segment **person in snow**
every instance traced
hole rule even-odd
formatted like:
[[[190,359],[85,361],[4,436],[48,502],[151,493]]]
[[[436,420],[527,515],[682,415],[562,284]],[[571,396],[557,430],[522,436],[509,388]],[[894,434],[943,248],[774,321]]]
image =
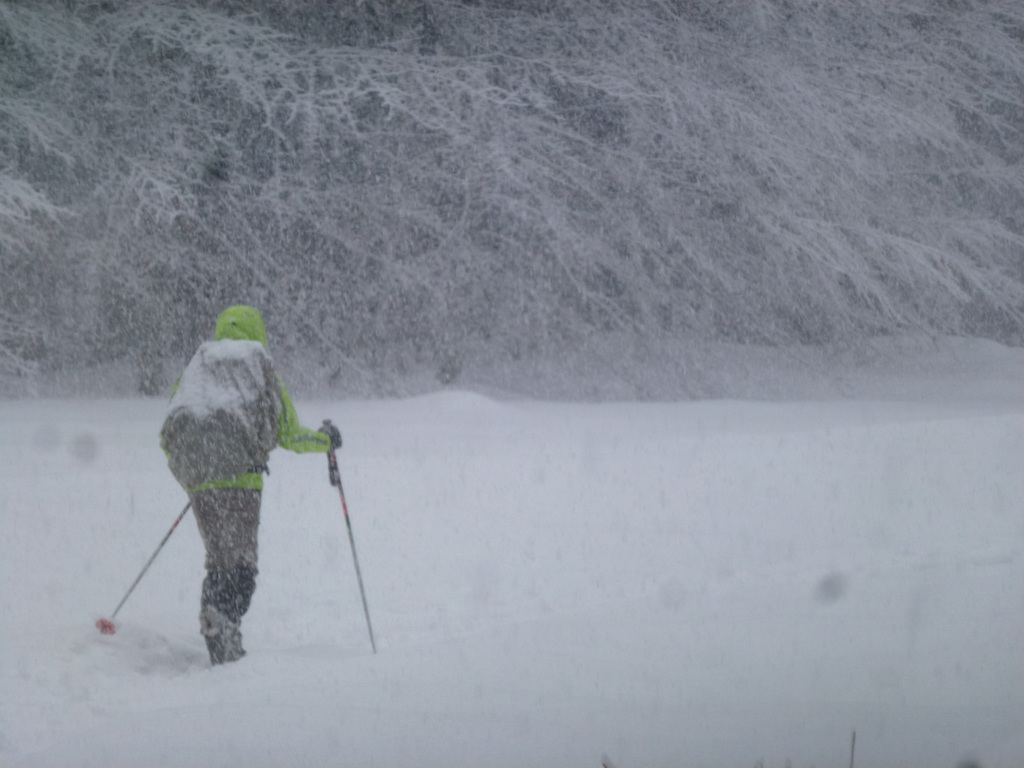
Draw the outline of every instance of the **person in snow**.
[[[327,422],[318,431],[302,427],[288,392],[271,363],[263,317],[251,306],[233,306],[223,311],[216,323],[215,340],[202,343],[176,384],[161,432],[161,443],[173,474],[188,493],[206,552],[206,574],[201,591],[200,626],[213,665],[236,660],[244,655],[240,625],[255,589],[257,570],[257,539],[263,483],[270,451],[277,445],[298,453],[326,453],[342,444],[338,430]]]

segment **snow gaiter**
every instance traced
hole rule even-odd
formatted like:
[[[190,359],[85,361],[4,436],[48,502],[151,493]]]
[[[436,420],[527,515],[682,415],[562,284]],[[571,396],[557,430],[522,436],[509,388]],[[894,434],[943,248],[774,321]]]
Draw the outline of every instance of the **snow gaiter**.
[[[255,570],[247,566],[241,565],[229,571],[210,571],[204,580],[201,600],[200,629],[206,642],[211,662],[215,665],[236,660],[245,655],[240,630],[240,620],[247,610],[255,587]]]
[[[210,570],[204,578],[201,601],[201,609],[214,608],[232,623],[238,624],[248,609],[255,589],[255,570],[245,565],[241,565],[229,571]]]

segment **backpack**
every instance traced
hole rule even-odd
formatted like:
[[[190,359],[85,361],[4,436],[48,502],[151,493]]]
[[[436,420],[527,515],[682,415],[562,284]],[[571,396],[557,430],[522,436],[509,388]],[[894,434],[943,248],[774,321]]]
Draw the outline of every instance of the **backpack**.
[[[161,446],[167,454],[171,472],[186,491],[212,481],[229,479],[266,464],[270,452],[277,444],[278,422],[282,407],[279,383],[268,352],[258,341],[222,340],[203,343],[187,366],[171,399],[161,433]]]

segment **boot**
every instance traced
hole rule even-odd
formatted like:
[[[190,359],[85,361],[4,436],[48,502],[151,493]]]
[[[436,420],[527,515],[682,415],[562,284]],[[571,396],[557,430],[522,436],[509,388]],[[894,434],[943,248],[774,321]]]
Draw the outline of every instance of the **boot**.
[[[242,565],[228,571],[213,570],[208,572],[203,584],[200,617],[200,630],[206,642],[211,661],[215,665],[240,659],[245,654],[240,631],[240,620],[247,610],[255,587],[255,569]]]
[[[238,660],[246,654],[242,644],[242,636],[237,622],[233,622],[223,614],[211,607],[205,607],[200,613],[200,630],[206,643],[211,663],[217,665]]]

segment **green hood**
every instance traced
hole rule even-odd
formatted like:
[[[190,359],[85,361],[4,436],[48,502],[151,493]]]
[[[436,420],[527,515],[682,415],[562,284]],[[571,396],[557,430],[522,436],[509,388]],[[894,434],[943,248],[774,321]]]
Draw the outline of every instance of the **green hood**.
[[[256,341],[260,342],[264,347],[268,346],[265,326],[262,316],[255,308],[244,305],[237,305],[225,309],[219,317],[216,324],[215,335],[216,340],[222,340],[226,339]]]

